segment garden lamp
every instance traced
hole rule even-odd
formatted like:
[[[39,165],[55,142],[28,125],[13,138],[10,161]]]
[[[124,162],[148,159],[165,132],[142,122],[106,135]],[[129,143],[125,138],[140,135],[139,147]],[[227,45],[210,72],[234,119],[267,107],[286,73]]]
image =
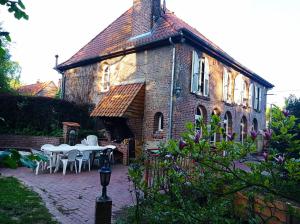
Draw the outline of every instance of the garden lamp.
[[[102,197],[103,199],[107,199],[108,198],[107,193],[107,189],[105,188],[109,185],[111,174],[111,169],[108,167],[104,166],[99,170],[100,176],[100,182],[102,186]]]

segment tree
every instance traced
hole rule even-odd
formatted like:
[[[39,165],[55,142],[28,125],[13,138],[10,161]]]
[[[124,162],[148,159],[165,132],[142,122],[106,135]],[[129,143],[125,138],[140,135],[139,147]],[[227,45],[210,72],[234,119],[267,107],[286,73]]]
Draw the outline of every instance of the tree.
[[[8,8],[8,12],[13,13],[14,13],[14,17],[19,20],[23,18],[24,19],[28,20],[29,16],[25,13],[25,6],[21,0],[11,1],[13,0],[0,0],[0,4]],[[4,46],[3,42],[7,42],[6,41],[10,42],[11,40],[9,33],[10,32],[0,30],[0,56],[4,55],[6,52],[5,46]]]
[[[20,83],[19,78],[20,80],[20,71],[21,71],[20,67],[18,63],[11,60],[11,56],[9,52],[9,45],[8,41],[3,41],[1,46],[4,51],[4,53],[0,54],[0,93],[12,92],[18,87]],[[1,28],[0,26],[0,30],[1,32]]]

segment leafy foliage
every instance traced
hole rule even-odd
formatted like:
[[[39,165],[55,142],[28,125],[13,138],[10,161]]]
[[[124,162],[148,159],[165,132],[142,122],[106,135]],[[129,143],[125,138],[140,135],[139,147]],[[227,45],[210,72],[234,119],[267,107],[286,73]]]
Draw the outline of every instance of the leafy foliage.
[[[29,16],[25,13],[25,6],[21,0],[12,1],[10,0],[0,0],[0,5],[7,7],[8,12],[13,13],[15,18],[19,20],[22,19],[28,20]],[[9,32],[4,31],[0,30],[0,57],[1,57],[6,54],[7,50],[6,52],[5,44],[2,43],[8,42],[12,41],[11,40],[9,33]]]
[[[229,141],[222,140],[212,147],[209,140],[215,133],[224,132],[219,126],[220,119],[215,115],[207,127],[201,120],[201,133],[195,131],[193,124],[187,124],[187,130],[180,141],[171,140],[166,144],[161,146],[159,153],[146,155],[140,160],[130,166],[128,175],[133,183],[133,193],[136,201],[135,212],[127,217],[129,223],[240,223],[245,220],[249,223],[266,223],[277,218],[273,215],[265,218],[255,211],[254,204],[259,197],[264,201],[263,205],[267,207],[278,200],[286,200],[292,203],[300,203],[300,162],[291,155],[279,154],[276,149],[266,148],[262,157],[247,159],[250,154],[256,152],[255,144],[257,133],[252,133],[243,144],[234,141],[234,135],[228,136]],[[268,130],[262,131],[265,141],[282,141],[281,135],[285,135],[294,128],[293,118],[284,116],[280,110],[276,108],[278,115],[277,124],[274,120],[274,125],[278,127],[278,133]],[[247,199],[246,209],[236,206],[236,197],[239,192],[245,195]],[[299,151],[296,144],[290,144],[288,148],[299,155]],[[247,210],[243,214],[240,210]],[[148,177],[145,181],[144,175]],[[269,146],[273,144],[265,144]],[[291,210],[289,212],[296,212]]]
[[[0,56],[0,93],[13,92],[14,92],[14,88],[15,88],[19,85],[20,81],[19,82],[20,76],[20,71],[21,71],[20,67],[18,63],[11,60],[11,57],[9,53],[9,50],[7,41],[3,41],[2,44],[2,48],[3,52]],[[1,31],[1,26],[0,28],[0,33]]]
[[[89,115],[91,107],[88,105],[76,105],[67,101],[43,97],[33,97],[9,95],[5,94],[6,95],[0,95],[0,117],[3,117],[0,121],[0,134],[18,134],[35,135],[58,136],[62,136],[62,122],[67,122],[67,121],[80,123],[82,129],[91,129],[93,125],[93,121],[90,119]]]

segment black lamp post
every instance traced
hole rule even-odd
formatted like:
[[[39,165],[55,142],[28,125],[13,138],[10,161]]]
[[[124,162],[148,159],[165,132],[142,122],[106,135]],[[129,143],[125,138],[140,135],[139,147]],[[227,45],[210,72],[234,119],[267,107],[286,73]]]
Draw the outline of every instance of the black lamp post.
[[[104,166],[99,170],[100,176],[100,182],[102,186],[102,193],[101,197],[97,197],[96,200],[95,219],[95,224],[111,224],[112,206],[112,202],[111,198],[107,196],[107,187],[109,184],[111,175],[111,171],[110,167],[106,166]]]
[[[107,195],[107,188],[105,188],[109,185],[111,174],[111,169],[108,167],[104,166],[99,170],[100,174],[100,180],[102,187],[102,199],[108,199],[109,197]]]

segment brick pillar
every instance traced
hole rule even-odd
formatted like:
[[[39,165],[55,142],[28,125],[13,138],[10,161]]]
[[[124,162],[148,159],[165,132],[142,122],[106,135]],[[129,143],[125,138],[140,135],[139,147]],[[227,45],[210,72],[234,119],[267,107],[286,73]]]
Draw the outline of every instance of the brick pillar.
[[[71,122],[63,122],[63,135],[64,143],[67,144],[68,144],[69,138],[69,134],[70,130],[74,130],[78,133],[80,126],[80,124],[79,123]]]

